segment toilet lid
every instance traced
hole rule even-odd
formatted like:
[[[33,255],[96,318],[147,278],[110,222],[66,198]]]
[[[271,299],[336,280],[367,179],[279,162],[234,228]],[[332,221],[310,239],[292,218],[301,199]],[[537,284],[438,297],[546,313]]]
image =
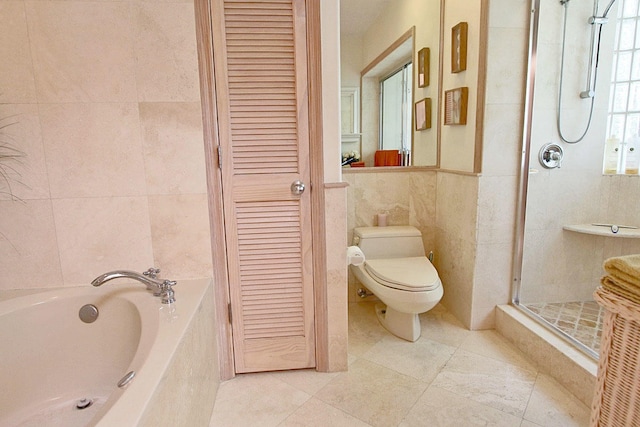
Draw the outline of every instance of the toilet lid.
[[[441,283],[436,270],[428,259],[423,256],[418,257],[399,258],[383,259],[370,259],[365,261],[365,268],[370,275],[379,282],[391,288],[410,291],[428,291],[437,288]]]

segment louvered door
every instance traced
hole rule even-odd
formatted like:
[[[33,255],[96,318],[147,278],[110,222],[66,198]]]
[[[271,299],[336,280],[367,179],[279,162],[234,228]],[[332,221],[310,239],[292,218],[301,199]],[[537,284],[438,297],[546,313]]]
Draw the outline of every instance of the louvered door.
[[[258,1],[212,0],[214,52],[227,249],[232,316],[235,368],[237,373],[315,367],[310,191],[309,186],[309,139],[305,8],[304,0],[276,0]],[[296,181],[304,182],[307,188],[301,195],[293,194],[291,185]]]

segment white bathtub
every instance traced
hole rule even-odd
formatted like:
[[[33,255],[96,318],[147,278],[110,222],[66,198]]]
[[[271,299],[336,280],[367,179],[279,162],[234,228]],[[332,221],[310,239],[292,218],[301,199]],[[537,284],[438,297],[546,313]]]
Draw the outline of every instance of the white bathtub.
[[[0,301],[0,426],[154,426],[207,426],[219,381],[216,362],[211,280],[182,280],[176,287],[176,304],[164,305],[139,283],[130,283],[123,279],[107,283],[99,287],[64,288]],[[84,304],[95,304],[100,315],[94,323],[83,323],[77,314]],[[126,386],[119,388],[117,382],[131,370],[136,375]],[[82,399],[91,399],[94,403],[86,409],[77,409],[77,403]]]

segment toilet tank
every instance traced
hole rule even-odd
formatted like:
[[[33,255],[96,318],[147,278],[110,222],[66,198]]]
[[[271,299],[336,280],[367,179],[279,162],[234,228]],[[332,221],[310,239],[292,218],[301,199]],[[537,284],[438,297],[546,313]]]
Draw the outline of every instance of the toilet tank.
[[[412,226],[390,226],[386,227],[354,227],[353,245],[358,245],[365,255],[365,258],[375,259],[384,258],[399,258],[419,256],[425,256],[425,252],[421,232],[416,228]]]

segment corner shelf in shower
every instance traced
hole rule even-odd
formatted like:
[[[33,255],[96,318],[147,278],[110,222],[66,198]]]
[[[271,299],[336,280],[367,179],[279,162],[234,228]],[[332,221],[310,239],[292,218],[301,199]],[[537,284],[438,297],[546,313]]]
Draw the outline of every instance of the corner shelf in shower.
[[[617,233],[613,233],[612,230],[611,225],[578,224],[576,225],[567,225],[563,226],[564,230],[580,233],[600,236],[620,238],[636,238],[640,239],[640,228],[627,228],[622,225],[618,225],[619,228]]]

